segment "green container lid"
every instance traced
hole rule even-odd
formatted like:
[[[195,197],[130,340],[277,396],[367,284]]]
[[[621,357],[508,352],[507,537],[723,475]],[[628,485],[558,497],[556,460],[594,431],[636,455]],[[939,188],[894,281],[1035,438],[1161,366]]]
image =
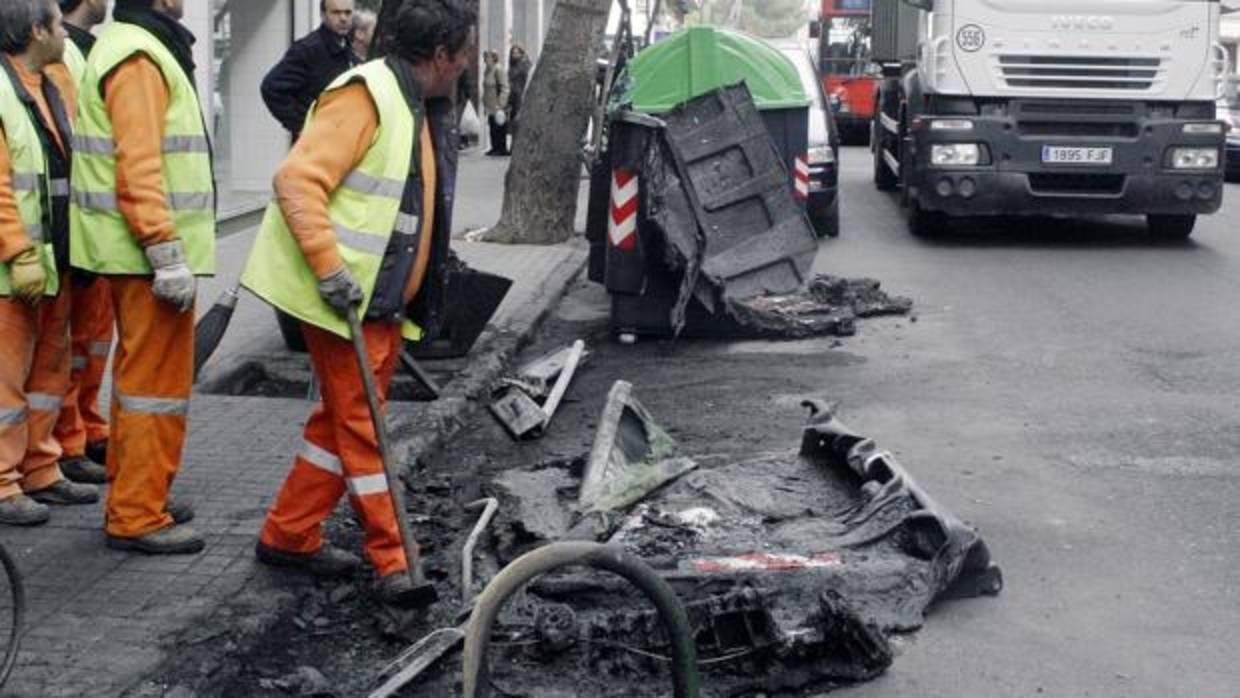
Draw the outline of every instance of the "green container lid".
[[[781,52],[759,39],[740,32],[708,26],[695,26],[677,32],[642,50],[629,62],[622,80],[626,83],[620,102],[639,112],[652,113],[666,112],[687,101],[718,88],[744,81],[760,110],[802,108],[810,104],[795,67]]]

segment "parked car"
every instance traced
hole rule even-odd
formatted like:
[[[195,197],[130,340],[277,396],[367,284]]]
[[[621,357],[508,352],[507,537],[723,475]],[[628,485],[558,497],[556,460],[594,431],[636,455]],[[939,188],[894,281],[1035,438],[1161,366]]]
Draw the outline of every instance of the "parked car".
[[[839,233],[838,170],[839,133],[831,110],[822,90],[822,86],[814,67],[813,57],[805,46],[793,41],[772,41],[772,45],[778,49],[794,64],[801,79],[804,89],[810,97],[808,141],[809,191],[807,202],[807,211],[814,227],[820,236],[836,237]]]
[[[1220,98],[1216,104],[1216,114],[1218,119],[1229,125],[1230,130],[1226,133],[1224,159],[1225,177],[1227,181],[1235,181],[1240,180],[1240,95],[1234,94],[1230,97]]]

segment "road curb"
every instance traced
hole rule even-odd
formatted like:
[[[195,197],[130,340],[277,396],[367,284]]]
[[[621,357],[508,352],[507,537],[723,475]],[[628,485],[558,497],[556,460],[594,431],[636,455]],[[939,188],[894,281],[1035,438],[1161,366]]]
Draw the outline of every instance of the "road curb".
[[[407,406],[389,402],[389,428],[392,433],[394,450],[406,476],[419,459],[437,450],[462,427],[468,413],[506,371],[513,358],[524,347],[585,267],[589,249],[579,242],[574,242],[572,252],[550,272],[539,285],[530,302],[515,310],[502,327],[488,326],[477,342],[465,370],[445,386],[444,392],[438,400],[430,403],[414,403]]]

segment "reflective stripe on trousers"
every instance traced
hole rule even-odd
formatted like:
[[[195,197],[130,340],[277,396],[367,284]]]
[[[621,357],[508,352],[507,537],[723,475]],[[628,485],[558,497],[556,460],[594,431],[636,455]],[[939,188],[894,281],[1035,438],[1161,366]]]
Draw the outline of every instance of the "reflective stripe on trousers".
[[[302,326],[316,374],[322,377],[322,399],[306,424],[303,442],[290,473],[277,496],[260,535],[266,545],[290,552],[311,553],[322,547],[321,524],[332,513],[340,497],[348,491],[351,505],[359,514],[365,533],[366,555],[381,576],[408,568],[377,442],[362,389],[358,367],[351,342],[309,325]],[[401,344],[399,325],[371,322],[363,325],[370,361],[383,400],[394,372]]]
[[[107,468],[111,484],[106,505],[108,534],[130,539],[172,524],[166,510],[168,491],[182,461],[192,380],[193,336],[193,312],[181,313],[153,295],[151,278],[134,276],[115,276],[108,279],[118,336],[113,366],[113,395]]]

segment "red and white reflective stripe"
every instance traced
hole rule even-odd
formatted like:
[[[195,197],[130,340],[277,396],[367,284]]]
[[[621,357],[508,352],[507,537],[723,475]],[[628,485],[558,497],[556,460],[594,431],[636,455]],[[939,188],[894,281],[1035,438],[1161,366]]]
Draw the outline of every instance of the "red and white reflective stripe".
[[[613,171],[611,187],[610,215],[608,223],[608,235],[612,245],[618,249],[627,251],[635,249],[637,224],[639,181],[636,173],[626,169],[619,168]]]
[[[787,571],[821,568],[837,567],[844,564],[839,553],[829,552],[810,555],[786,554],[756,552],[731,557],[703,558],[693,560],[691,564],[693,571],[703,574],[738,572],[764,572]]]
[[[804,200],[808,197],[809,189],[809,168],[807,156],[803,155],[796,157],[794,164],[793,183],[794,187],[794,191],[798,199]]]

